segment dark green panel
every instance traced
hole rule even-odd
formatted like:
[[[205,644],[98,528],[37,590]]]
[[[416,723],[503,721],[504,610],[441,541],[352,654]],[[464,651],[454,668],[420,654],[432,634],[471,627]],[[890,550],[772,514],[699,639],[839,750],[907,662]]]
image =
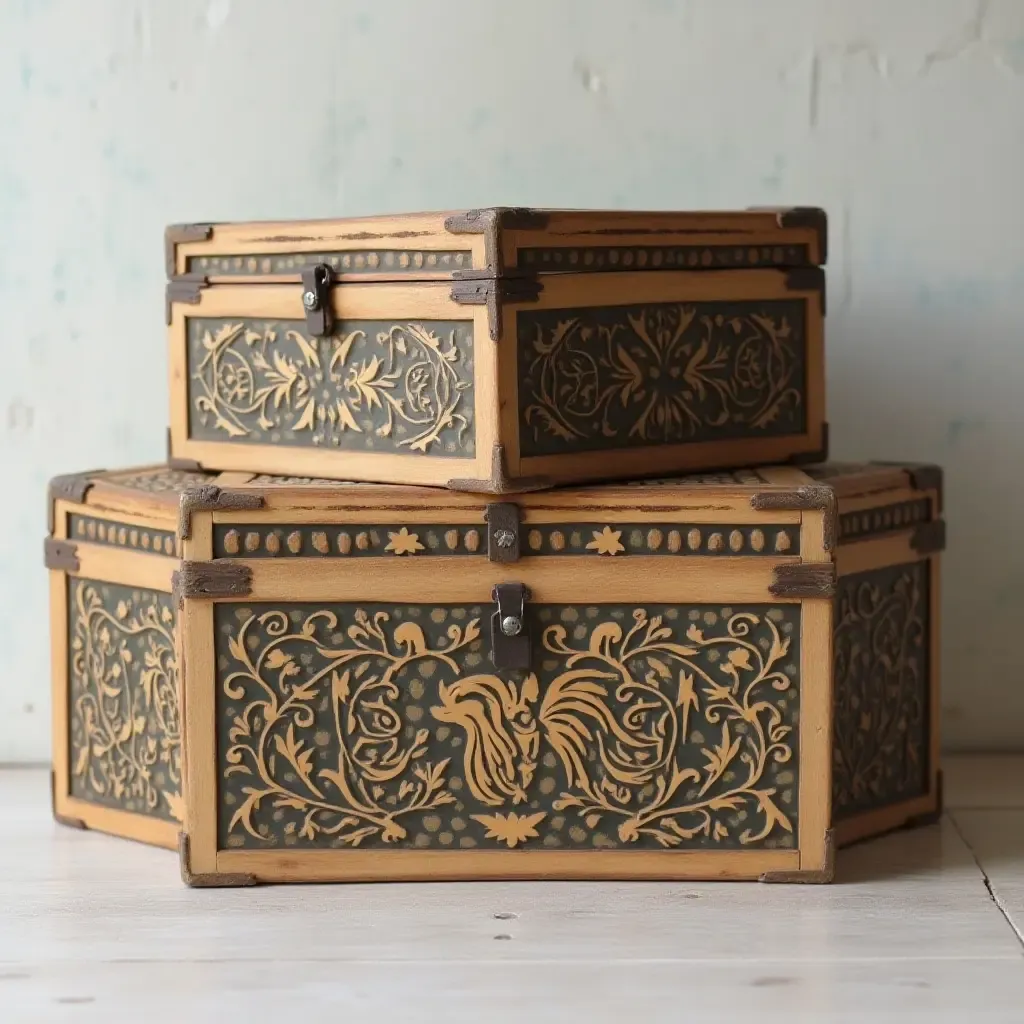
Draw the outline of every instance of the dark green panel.
[[[114,522],[83,515],[73,514],[69,517],[68,530],[69,539],[78,540],[137,551],[141,553],[156,554],[175,557],[177,550],[177,541],[174,532]]]
[[[416,277],[424,272],[467,270],[472,267],[472,253],[467,250],[395,250],[365,249],[296,253],[256,254],[241,256],[192,256],[187,259],[186,272],[212,277],[255,277],[301,273],[303,269],[323,262],[344,275],[374,274],[401,277]]]
[[[546,246],[519,248],[518,253],[519,266],[535,271],[561,271],[584,272],[616,271],[651,268],[664,270],[757,268],[808,265],[810,248],[805,244],[790,244],[779,246],[740,246],[723,245],[669,245],[588,246],[582,247]]]
[[[215,604],[220,848],[538,848],[715,849],[794,848],[798,841],[799,606],[528,606],[535,663],[529,672],[495,672],[488,653],[491,606],[284,605]]]
[[[68,578],[69,709],[69,758],[72,796],[96,804],[173,821],[182,821],[180,731],[175,645],[175,618],[171,594],[76,578]]]
[[[581,451],[797,434],[806,432],[806,302],[796,300],[677,303],[518,312],[518,361],[521,452],[526,457]]]
[[[928,497],[844,514],[839,517],[839,538],[841,542],[860,540],[897,531],[904,530],[931,520],[931,501]]]
[[[283,525],[235,524],[214,526],[214,558],[319,557],[445,556],[487,554],[486,529],[482,526],[417,524],[405,528],[395,525]],[[545,525],[525,529],[521,557],[532,555],[615,556],[638,554],[650,556],[709,556],[713,557],[798,555],[800,551],[800,527],[777,525],[717,525],[568,523],[557,526]]]
[[[335,334],[327,338],[310,337],[303,320],[264,321],[194,318],[188,320],[189,431],[192,439],[358,451],[466,458],[474,455],[473,326],[471,321],[344,321],[337,324]]]
[[[834,642],[835,704],[833,779],[833,814],[836,821],[921,796],[928,792],[930,703],[929,698],[929,562],[925,560],[841,577],[836,602]]]

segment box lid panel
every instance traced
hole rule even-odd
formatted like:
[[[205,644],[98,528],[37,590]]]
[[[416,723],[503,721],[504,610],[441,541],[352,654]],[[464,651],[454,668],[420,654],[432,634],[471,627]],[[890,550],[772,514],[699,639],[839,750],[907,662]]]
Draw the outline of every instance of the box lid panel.
[[[324,263],[339,280],[448,280],[466,276],[494,277],[526,270],[533,273],[594,272],[628,269],[716,269],[820,265],[825,262],[827,225],[824,211],[812,206],[727,212],[691,212],[548,210],[501,208],[318,221],[174,225],[166,231],[168,276],[192,275],[214,280],[259,281],[295,281],[306,267]]]

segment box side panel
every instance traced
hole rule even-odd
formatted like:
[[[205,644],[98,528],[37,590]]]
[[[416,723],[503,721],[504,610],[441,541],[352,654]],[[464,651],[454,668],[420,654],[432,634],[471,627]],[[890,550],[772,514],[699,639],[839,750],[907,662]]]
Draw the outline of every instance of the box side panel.
[[[762,461],[779,462],[824,448],[824,406],[821,297],[816,291],[788,285],[786,275],[766,271],[731,274],[613,275],[599,288],[582,274],[546,281],[538,302],[516,308],[501,351],[502,394],[508,396],[503,423],[519,473],[561,479],[600,478],[724,467]]]
[[[54,810],[58,820],[172,848],[182,819],[179,697],[174,642],[176,615],[170,592],[176,537],[164,518],[118,518],[94,507],[58,502],[55,535],[61,547],[47,546],[51,583],[51,631],[53,654],[53,717]]]
[[[942,809],[938,741],[939,711],[939,645],[938,641],[939,557],[943,541],[942,521],[938,518],[938,491],[920,491],[905,485],[887,491],[874,465],[858,476],[871,487],[851,488],[851,495],[839,504],[840,575],[835,606],[834,661],[835,688],[833,786],[833,808],[839,843],[844,844],[905,825],[930,821]]]

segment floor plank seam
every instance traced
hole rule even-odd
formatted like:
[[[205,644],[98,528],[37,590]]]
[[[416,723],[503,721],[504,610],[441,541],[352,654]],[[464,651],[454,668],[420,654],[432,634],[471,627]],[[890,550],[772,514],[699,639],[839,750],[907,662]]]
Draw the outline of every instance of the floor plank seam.
[[[968,839],[953,815],[946,813],[949,820],[977,866],[990,899],[1004,919],[1020,945],[1021,955],[1024,956],[1024,933],[1017,926],[999,895],[996,891],[988,874]]]

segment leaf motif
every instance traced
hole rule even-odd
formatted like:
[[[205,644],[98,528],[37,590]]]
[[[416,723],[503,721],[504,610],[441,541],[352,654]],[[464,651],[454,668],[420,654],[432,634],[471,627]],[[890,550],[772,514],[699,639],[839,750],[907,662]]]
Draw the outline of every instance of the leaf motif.
[[[323,796],[311,780],[311,765],[313,753],[312,748],[304,750],[301,741],[296,739],[294,722],[289,724],[284,738],[278,732],[274,736],[274,747],[292,766],[304,781],[317,796]]]
[[[585,817],[585,822],[589,828],[595,828],[601,821],[601,814],[591,814]]]
[[[752,669],[749,656],[749,651],[744,648],[734,648],[728,652],[728,660],[735,667],[749,670]]]
[[[286,337],[296,343],[300,350],[308,366],[320,369],[320,362],[318,354],[312,344],[300,333],[296,331],[288,331]]]
[[[73,774],[77,777],[84,773],[89,760],[90,753],[90,749],[88,745],[83,745],[79,750],[75,763]]]
[[[602,623],[593,630],[588,645],[589,651],[594,654],[604,654],[609,647],[620,642],[623,635],[622,630],[618,623],[612,621]]]
[[[180,794],[168,792],[164,791],[163,796],[168,808],[168,810],[174,820],[180,823],[184,823],[184,802]]]
[[[274,669],[279,668],[291,662],[291,656],[280,648],[274,648],[266,658],[265,665],[268,669]]]
[[[332,674],[332,696],[335,701],[342,704],[348,699],[350,692],[350,671],[346,670],[341,675],[336,669]]]
[[[649,665],[664,679],[670,679],[672,674],[667,665],[659,659],[649,656],[647,660]]]
[[[593,531],[593,538],[586,546],[586,550],[592,550],[601,555],[613,556],[626,550],[620,541],[622,530],[614,531],[610,526],[606,526],[600,531]]]
[[[313,428],[316,410],[315,402],[311,397],[304,406],[302,414],[293,429],[297,431]]]
[[[520,815],[515,812],[505,814],[479,815],[470,815],[474,819],[486,827],[486,837],[506,843],[509,848],[513,848],[523,841],[539,836],[536,827],[546,816],[546,811],[527,815]]]
[[[428,652],[428,646],[422,628],[414,622],[404,622],[394,630],[394,639],[396,643],[406,645],[410,654],[422,655]]]
[[[425,550],[424,546],[420,541],[418,535],[409,531],[404,525],[398,532],[388,532],[389,541],[384,550],[396,555],[413,554]]]
[[[691,624],[687,630],[686,634],[687,638],[697,643],[703,643],[704,641],[703,631],[694,625]]]
[[[363,432],[361,427],[357,423],[347,402],[339,398],[336,405],[338,416],[338,425],[342,430],[349,429],[359,433]]]
[[[350,333],[343,338],[341,340],[331,359],[329,366],[329,372],[333,372],[339,363],[343,365],[347,359],[350,350],[354,341],[357,337],[365,337],[364,331],[358,330]]]

